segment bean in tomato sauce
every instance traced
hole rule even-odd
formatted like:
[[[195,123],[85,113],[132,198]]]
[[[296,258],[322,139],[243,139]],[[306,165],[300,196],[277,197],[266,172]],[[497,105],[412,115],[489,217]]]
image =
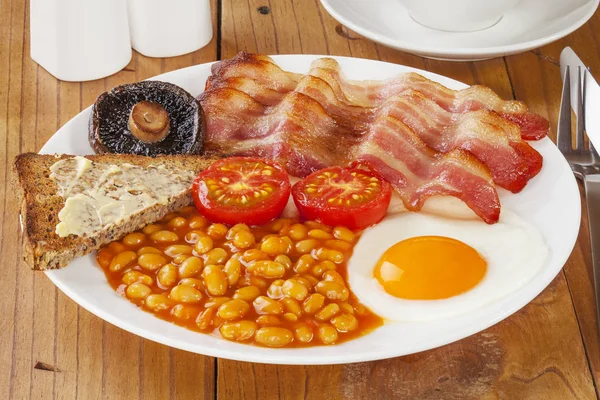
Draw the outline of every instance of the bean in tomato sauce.
[[[348,288],[346,265],[359,234],[343,227],[329,227],[314,221],[303,222],[280,218],[258,227],[250,227],[244,224],[229,226],[210,222],[193,207],[186,207],[180,211],[167,215],[163,219],[102,248],[96,257],[110,284],[118,293],[157,317],[198,332],[213,334],[229,340],[270,347],[300,347],[335,344],[364,335],[382,324],[382,319],[371,312],[359,302]]]

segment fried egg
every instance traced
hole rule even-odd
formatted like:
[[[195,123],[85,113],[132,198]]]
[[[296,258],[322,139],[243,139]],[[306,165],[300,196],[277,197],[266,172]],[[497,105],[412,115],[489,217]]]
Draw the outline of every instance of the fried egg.
[[[358,299],[375,313],[388,320],[405,321],[425,321],[441,319],[469,312],[510,294],[529,281],[538,273],[546,259],[548,250],[543,238],[537,229],[514,213],[504,207],[499,222],[491,226],[479,220],[461,220],[420,213],[403,213],[386,217],[382,222],[364,231],[356,246],[348,264],[348,281],[351,289]]]

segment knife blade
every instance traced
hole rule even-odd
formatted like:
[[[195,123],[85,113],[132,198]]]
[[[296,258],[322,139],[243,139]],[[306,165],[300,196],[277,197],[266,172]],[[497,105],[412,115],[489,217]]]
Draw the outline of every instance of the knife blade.
[[[587,110],[585,117],[585,130],[590,140],[596,149],[600,149],[600,112],[593,112],[600,109],[600,87],[592,75],[587,67],[570,47],[565,47],[560,54],[560,64],[561,78],[564,80],[566,65],[570,66],[571,89],[577,87],[577,68],[580,67],[582,72],[581,78],[586,89],[586,95],[584,101],[584,110]],[[571,97],[571,104],[574,106],[576,102],[577,91],[572,90]],[[577,114],[576,110],[573,111]]]

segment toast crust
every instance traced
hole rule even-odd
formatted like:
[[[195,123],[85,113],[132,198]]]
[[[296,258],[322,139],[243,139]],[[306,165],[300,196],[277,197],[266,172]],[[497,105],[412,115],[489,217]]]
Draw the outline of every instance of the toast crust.
[[[13,166],[13,177],[12,182],[19,196],[21,225],[23,237],[23,256],[26,263],[34,270],[58,269],[65,266],[73,259],[90,253],[98,248],[160,219],[167,214],[192,204],[191,189],[173,198],[167,205],[156,204],[133,214],[123,222],[86,237],[73,235],[61,237],[54,232],[59,221],[58,215],[66,200],[58,194],[58,186],[50,177],[50,168],[56,161],[75,156],[69,155],[42,155],[34,153],[25,153],[16,157]],[[149,157],[125,154],[104,154],[84,156],[91,161],[119,165],[127,163],[143,167],[162,165],[169,169],[174,168],[201,172],[217,159],[193,155],[181,155]]]

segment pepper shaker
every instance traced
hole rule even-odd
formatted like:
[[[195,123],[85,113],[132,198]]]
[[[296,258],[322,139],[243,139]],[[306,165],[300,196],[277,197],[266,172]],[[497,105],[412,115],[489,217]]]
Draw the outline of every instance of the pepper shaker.
[[[131,40],[133,49],[148,57],[170,57],[185,54],[202,48],[211,41],[213,34],[210,0],[127,0],[127,5]]]

